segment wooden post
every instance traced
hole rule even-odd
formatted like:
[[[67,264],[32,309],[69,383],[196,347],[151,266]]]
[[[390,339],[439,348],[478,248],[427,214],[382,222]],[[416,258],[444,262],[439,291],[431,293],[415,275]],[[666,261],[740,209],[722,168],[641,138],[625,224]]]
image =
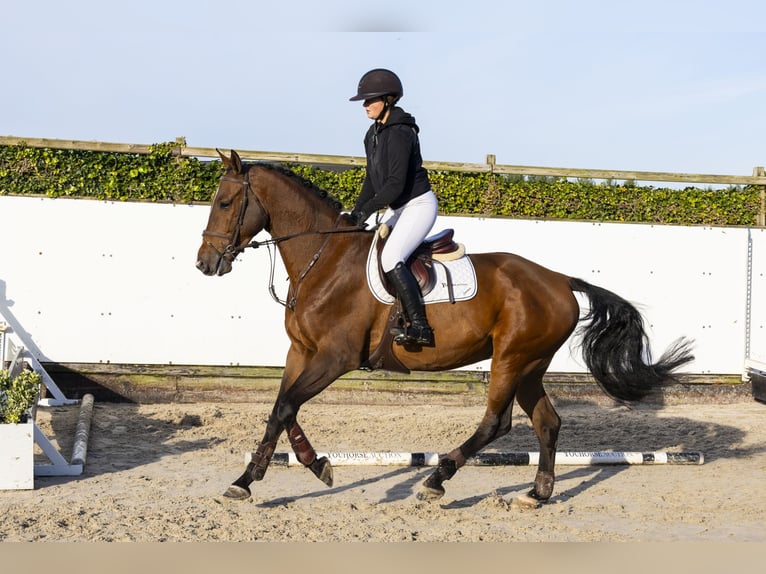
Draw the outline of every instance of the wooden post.
[[[186,140],[185,136],[181,136],[175,138],[176,147],[173,148],[173,154],[175,157],[175,161],[178,165],[183,159],[183,151],[186,146]]]
[[[173,148],[173,155],[176,156],[176,161],[180,160],[183,156],[184,149],[186,146],[186,136],[178,136],[175,141],[176,147]]]
[[[762,227],[766,226],[766,186],[760,185],[760,208],[756,224]],[[766,175],[766,172],[763,166],[757,166],[753,168],[753,177],[762,177]]]
[[[489,169],[490,173],[494,173],[496,162],[496,156],[493,154],[487,154],[486,157],[486,163],[489,167]]]
[[[486,156],[486,162],[489,169],[488,186],[482,198],[482,213],[486,215],[498,215],[500,200],[500,195],[497,184],[495,173],[496,157],[493,153]]]

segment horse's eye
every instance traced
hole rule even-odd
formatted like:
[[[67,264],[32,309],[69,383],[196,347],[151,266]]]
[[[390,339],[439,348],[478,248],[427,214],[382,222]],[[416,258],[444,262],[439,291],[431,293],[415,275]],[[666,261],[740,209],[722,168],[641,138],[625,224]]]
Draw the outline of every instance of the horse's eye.
[[[221,201],[219,204],[220,208],[225,210],[230,208],[231,206],[231,202],[225,201]]]

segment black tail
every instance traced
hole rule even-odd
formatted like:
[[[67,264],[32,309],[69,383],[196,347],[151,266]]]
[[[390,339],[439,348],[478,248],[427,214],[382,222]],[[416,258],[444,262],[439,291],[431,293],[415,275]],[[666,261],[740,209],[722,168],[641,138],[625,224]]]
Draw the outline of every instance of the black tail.
[[[626,401],[635,401],[644,397],[653,390],[674,379],[673,370],[695,359],[691,352],[691,341],[680,337],[665,352],[657,363],[652,364],[651,353],[641,314],[634,306],[614,293],[576,278],[570,278],[571,290],[586,294],[590,301],[590,311],[582,320],[586,322],[577,330],[582,338],[582,352],[586,364],[599,385],[606,393],[614,398]]]

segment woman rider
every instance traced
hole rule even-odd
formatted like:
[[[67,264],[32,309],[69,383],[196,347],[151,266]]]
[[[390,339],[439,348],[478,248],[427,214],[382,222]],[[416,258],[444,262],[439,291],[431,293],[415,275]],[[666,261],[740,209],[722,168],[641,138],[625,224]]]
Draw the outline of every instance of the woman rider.
[[[385,69],[374,69],[361,76],[356,93],[349,101],[362,101],[368,117],[374,121],[364,137],[366,157],[366,174],[361,191],[351,215],[357,225],[363,226],[370,215],[381,209],[387,208],[382,220],[392,229],[381,253],[381,265],[388,281],[394,288],[410,323],[408,327],[391,329],[398,344],[414,343],[429,346],[434,344],[434,333],[427,321],[419,287],[416,280],[404,263],[426,237],[435,223],[438,208],[436,196],[431,189],[427,171],[423,168],[418,135],[419,129],[413,117],[395,104],[403,95],[402,83],[395,73]]]

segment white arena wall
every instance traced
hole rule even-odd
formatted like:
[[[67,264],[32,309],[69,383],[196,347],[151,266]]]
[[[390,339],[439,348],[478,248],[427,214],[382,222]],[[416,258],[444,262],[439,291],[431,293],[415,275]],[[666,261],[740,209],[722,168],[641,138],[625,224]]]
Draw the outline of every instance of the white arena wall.
[[[199,206],[0,196],[0,310],[14,329],[25,337],[33,353],[43,362],[202,365],[283,366],[288,343],[282,325],[284,309],[272,300],[268,292],[269,257],[266,248],[246,251],[235,264],[234,272],[222,277],[204,277],[194,266],[209,207]],[[763,228],[695,227],[634,224],[516,220],[495,218],[440,216],[434,231],[451,226],[470,252],[512,251],[551,268],[605,287],[638,305],[645,317],[655,356],[681,334],[694,339],[696,360],[683,370],[692,374],[742,374],[747,357],[766,364],[766,232]],[[565,345],[554,359],[550,372],[585,373],[580,355]],[[275,286],[283,299],[288,287],[283,269],[278,265]],[[487,371],[488,361],[469,368]]]

